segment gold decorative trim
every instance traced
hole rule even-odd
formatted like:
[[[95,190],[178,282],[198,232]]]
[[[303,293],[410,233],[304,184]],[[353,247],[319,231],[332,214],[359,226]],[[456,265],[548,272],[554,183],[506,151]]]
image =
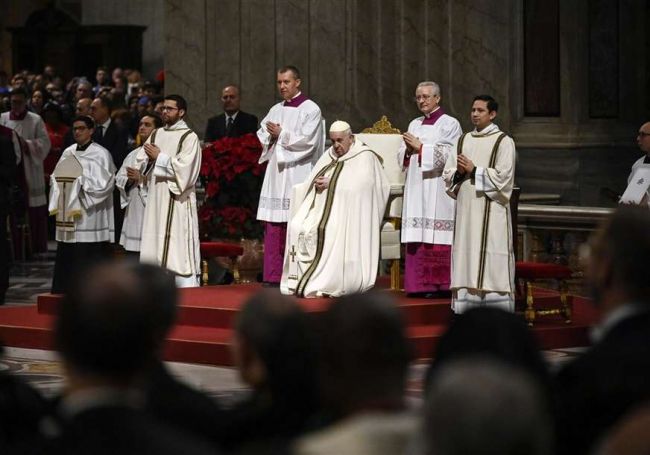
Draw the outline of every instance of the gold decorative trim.
[[[361,132],[364,134],[401,134],[401,131],[398,129],[393,127],[392,125],[385,115],[383,115],[380,120],[374,123],[372,127],[366,128]]]

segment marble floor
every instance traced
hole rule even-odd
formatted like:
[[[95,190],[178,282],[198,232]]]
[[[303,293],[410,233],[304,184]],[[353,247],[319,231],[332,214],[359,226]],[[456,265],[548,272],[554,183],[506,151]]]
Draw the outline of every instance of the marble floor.
[[[47,396],[52,396],[58,393],[64,384],[65,379],[61,364],[56,353],[49,351],[6,347],[4,358],[0,358],[0,371],[8,370],[24,378]],[[235,369],[231,368],[172,362],[168,362],[168,366],[174,375],[208,394],[226,406],[240,399],[248,393],[246,386],[241,382]],[[35,304],[37,295],[45,292],[49,292],[53,270],[54,252],[50,251],[45,254],[28,261],[16,263],[12,268],[9,288],[6,295],[6,305],[20,305]],[[421,401],[422,389],[422,380],[426,367],[426,363],[418,362],[410,366],[407,390],[410,403],[416,406]],[[583,348],[566,348],[562,349],[544,351],[545,357],[553,369],[570,360],[585,349]],[[51,244],[51,251],[56,247]]]

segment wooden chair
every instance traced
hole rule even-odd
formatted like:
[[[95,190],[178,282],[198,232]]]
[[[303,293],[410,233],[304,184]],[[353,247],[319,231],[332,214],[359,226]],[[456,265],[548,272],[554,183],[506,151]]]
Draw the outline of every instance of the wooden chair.
[[[525,295],[525,303],[524,316],[529,326],[533,326],[535,320],[539,317],[553,315],[561,315],[567,324],[571,323],[572,307],[568,299],[568,288],[566,282],[572,275],[572,271],[568,266],[559,264],[522,261],[516,261],[515,268],[515,283],[519,296]],[[560,308],[536,308],[531,285],[537,280],[547,280],[552,279],[559,281],[560,299]],[[515,187],[510,200],[513,236],[513,250],[516,254],[518,245],[517,232],[518,205],[521,188]]]
[[[238,257],[242,255],[244,251],[243,247],[235,243],[219,242],[200,242],[200,248],[202,263],[202,285],[204,286],[208,284],[209,277],[208,272],[208,259],[219,257],[226,257],[230,259],[235,283],[239,283],[240,280],[238,264]]]

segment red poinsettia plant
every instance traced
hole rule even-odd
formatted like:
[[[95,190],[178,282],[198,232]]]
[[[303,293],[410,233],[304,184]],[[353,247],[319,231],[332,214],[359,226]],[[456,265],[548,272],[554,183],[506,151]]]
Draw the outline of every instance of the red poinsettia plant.
[[[263,148],[255,134],[247,134],[240,137],[226,137],[205,145],[202,151],[201,177],[206,193],[205,201],[199,209],[199,219],[201,236],[206,239],[227,238],[237,239],[246,238],[258,239],[262,237],[263,229],[261,223],[256,220],[259,197],[266,165],[257,164]]]

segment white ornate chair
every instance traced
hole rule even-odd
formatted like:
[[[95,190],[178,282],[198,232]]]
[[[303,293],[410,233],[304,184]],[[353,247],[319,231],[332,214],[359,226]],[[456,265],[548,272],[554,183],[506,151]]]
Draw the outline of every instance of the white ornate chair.
[[[365,143],[383,158],[384,169],[391,185],[390,194],[382,226],[381,239],[381,260],[392,260],[391,269],[391,290],[401,290],[400,260],[401,256],[401,226],[402,202],[405,178],[405,173],[398,164],[397,155],[403,140],[400,131],[392,126],[384,115],[381,119],[373,125],[373,127],[364,129],[362,133],[354,135],[358,139]]]

